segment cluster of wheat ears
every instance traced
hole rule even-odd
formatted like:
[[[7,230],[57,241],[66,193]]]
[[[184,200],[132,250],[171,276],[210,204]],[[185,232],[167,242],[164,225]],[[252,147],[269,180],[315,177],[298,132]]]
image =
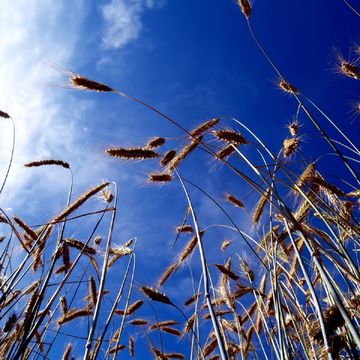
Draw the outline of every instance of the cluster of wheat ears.
[[[151,138],[144,147],[118,147],[105,150],[109,156],[121,159],[158,161],[157,170],[148,175],[148,181],[156,183],[178,182],[188,206],[185,217],[176,230],[178,236],[189,240],[153,286],[134,286],[136,256],[135,239],[116,247],[112,242],[117,206],[116,183],[103,183],[90,189],[73,201],[70,186],[67,207],[44,224],[31,226],[15,215],[9,215],[1,209],[0,219],[6,236],[1,237],[0,270],[0,359],[53,359],[53,348],[61,349],[63,360],[74,358],[83,350],[84,359],[125,357],[129,358],[182,359],[357,359],[359,355],[360,278],[358,257],[360,233],[359,218],[360,178],[356,168],[360,160],[360,150],[335,123],[330,117],[285,78],[256,38],[250,23],[252,6],[248,0],[239,0],[238,4],[246,18],[251,35],[261,51],[279,77],[279,87],[296,101],[296,119],[288,126],[289,134],[279,152],[275,154],[243,123],[235,119],[215,118],[204,122],[192,130],[188,130],[164,113],[140,100],[100,83],[76,74],[70,73],[70,84],[77,89],[105,93],[113,93],[136,102],[154,112],[178,128],[186,138],[186,143],[179,146],[169,146],[167,151],[160,150],[169,143],[165,137]],[[228,192],[223,200],[244,216],[249,215],[252,231],[242,231],[224,204],[181,175],[181,164],[201,151],[224,166],[239,179],[244,197]],[[207,249],[203,241],[211,227],[200,228],[192,198],[188,190],[190,186],[207,198],[228,220],[222,227],[236,232],[236,240],[224,240],[219,250],[220,260],[215,265],[207,262]],[[300,113],[312,125],[348,173],[346,183],[334,184],[319,170],[323,157],[309,163],[301,150],[302,134],[298,119]],[[202,273],[193,276],[194,288],[188,289],[187,300],[182,304],[166,295],[166,286],[179,271],[187,265],[197,251]],[[66,237],[66,224],[87,220],[89,215],[98,217],[90,234],[82,240]],[[173,319],[160,319],[158,315],[140,317],[145,302],[168,308],[166,314],[173,310]],[[360,70],[356,63],[340,57],[338,67],[342,75],[360,81]],[[26,167],[57,166],[71,172],[71,165],[62,160],[47,159],[28,163]],[[116,289],[105,287],[117,262],[124,262],[122,279],[117,275]],[[81,210],[86,202],[95,196],[100,197],[104,206],[91,212]],[[256,272],[237,251],[240,247],[246,249],[257,265]],[[255,209],[251,214],[247,203],[247,192],[258,198]],[[321,125],[324,121],[332,126],[338,135],[338,139],[331,138]],[[0,118],[14,125],[14,120],[6,112],[0,111]],[[105,225],[108,230],[105,236],[96,236],[98,227]],[[12,263],[13,249],[18,249],[16,268]],[[87,329],[84,337],[77,336],[79,326]],[[169,337],[178,339],[178,348],[170,345]],[[1,190],[5,185],[12,161],[12,155]],[[258,158],[250,155],[251,149],[258,154]],[[292,162],[295,153],[300,161]]]

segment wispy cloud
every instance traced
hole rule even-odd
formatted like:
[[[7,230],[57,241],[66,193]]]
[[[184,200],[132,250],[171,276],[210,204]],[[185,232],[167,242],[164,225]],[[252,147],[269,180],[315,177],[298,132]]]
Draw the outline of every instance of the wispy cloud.
[[[89,16],[85,1],[28,0],[25,7],[23,0],[3,0],[0,6],[0,61],[1,65],[0,80],[0,110],[8,112],[16,121],[16,145],[14,162],[7,185],[1,199],[2,205],[9,204],[13,206],[15,201],[20,201],[19,196],[28,190],[30,196],[47,184],[51,184],[54,197],[68,186],[56,168],[51,171],[30,171],[22,166],[26,161],[52,157],[61,158],[72,163],[76,171],[78,182],[87,181],[83,186],[92,186],[88,182],[89,165],[92,172],[92,181],[96,182],[101,173],[111,176],[108,166],[99,162],[95,169],[90,160],[98,159],[99,156],[89,138],[96,135],[87,133],[79,118],[94,105],[94,101],[86,97],[75,98],[59,87],[66,82],[63,72],[55,70],[45,62],[48,61],[65,67],[69,64],[72,69],[79,58],[83,58],[87,50],[80,46],[85,38],[84,29],[88,27]],[[145,10],[155,7],[164,2],[157,0],[113,0],[102,7],[102,13],[106,22],[105,30],[101,26],[93,31],[104,38],[104,44],[108,48],[119,48],[138,38],[142,27],[141,16]],[[0,181],[2,181],[10,155],[12,132],[11,125],[1,118],[0,127],[1,136],[0,149]],[[88,141],[82,141],[85,134]],[[92,53],[100,49],[91,49]]]
[[[102,7],[102,14],[105,21],[105,28],[103,38],[103,44],[105,49],[119,49],[124,47],[130,42],[135,40],[138,38],[143,26],[142,25],[141,16],[144,10],[160,6],[164,3],[164,0],[111,0],[110,2]]]
[[[0,108],[9,113],[16,121],[16,146],[14,163],[6,190],[8,200],[15,198],[30,184],[32,175],[23,165],[26,161],[69,153],[69,149],[73,146],[76,136],[74,132],[74,125],[66,115],[66,111],[62,106],[59,96],[59,88],[48,84],[64,84],[63,74],[53,69],[43,62],[47,59],[63,65],[67,64],[73,53],[79,39],[84,1],[71,2],[71,12],[69,12],[69,2],[59,2],[55,0],[31,0],[26,3],[26,9],[24,2],[20,0],[10,1],[5,0],[1,2],[0,19],[0,61],[1,65],[0,80]],[[1,178],[8,161],[11,144],[11,127],[6,121],[2,121],[0,130],[2,135],[0,146]],[[54,188],[59,184],[58,175],[54,176],[49,172]]]

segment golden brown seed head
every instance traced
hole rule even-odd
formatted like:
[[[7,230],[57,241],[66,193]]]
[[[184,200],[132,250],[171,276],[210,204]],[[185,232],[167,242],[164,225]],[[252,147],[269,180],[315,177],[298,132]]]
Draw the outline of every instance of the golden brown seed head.
[[[61,166],[65,168],[70,168],[70,165],[66,162],[61,160],[49,159],[45,159],[47,160],[43,160],[35,161],[24,164],[24,166],[29,167],[37,167],[49,165],[54,165]]]
[[[344,75],[351,78],[358,80],[360,80],[360,70],[358,66],[352,63],[342,60],[340,66],[340,72]]]
[[[288,157],[295,153],[296,149],[297,150],[300,143],[300,138],[298,137],[294,137],[296,138],[289,138],[284,140],[283,145],[283,152],[285,157]]]
[[[145,286],[140,289],[147,297],[149,297],[151,300],[161,302],[166,304],[173,305],[173,304],[167,295],[164,294],[154,288]]]
[[[146,146],[146,148],[152,149],[155,148],[159,147],[165,143],[166,139],[162,137],[157,137],[150,139]]]
[[[223,251],[233,242],[230,240],[224,240],[221,247],[221,250]]]
[[[133,303],[133,304],[129,306],[127,310],[126,315],[128,315],[128,316],[133,314],[134,313],[143,305],[144,301],[142,300],[138,300]]]
[[[79,75],[76,75],[72,77],[71,76],[70,80],[72,84],[75,88],[78,88],[83,90],[87,90],[101,92],[113,92],[114,90],[108,86],[104,84],[88,79]]]
[[[246,144],[248,144],[248,142],[244,136],[240,133],[235,131],[229,130],[215,130],[217,131],[213,131],[213,133],[217,139],[228,142],[235,145]]]
[[[107,149],[106,152],[108,155],[119,158],[130,159],[138,159],[136,160],[144,159],[155,158],[159,157],[159,154],[150,149],[142,148],[115,148],[111,149]]]
[[[250,16],[252,11],[252,6],[249,0],[238,0],[238,5],[240,6],[241,10],[247,19],[249,19]]]
[[[177,270],[179,266],[179,264],[177,263],[173,263],[175,264],[170,265],[165,272],[158,282],[157,286],[159,287],[163,286],[163,285]]]
[[[158,322],[154,324],[149,327],[150,330],[154,330],[163,327],[165,327],[173,325],[179,325],[179,323],[177,321],[173,320],[166,320],[164,321]]]
[[[148,322],[148,320],[142,319],[134,319],[129,322],[131,325],[138,326],[146,325]]]
[[[181,332],[178,330],[174,328],[165,326],[163,326],[159,328],[161,329],[161,330],[169,334],[174,335],[179,337],[180,335],[181,337]]]
[[[299,125],[297,121],[292,121],[294,122],[291,122],[288,126],[289,131],[292,136],[295,137],[296,137],[299,131]]]
[[[203,123],[199,126],[193,130],[192,130],[190,134],[194,137],[196,138],[198,137],[213,127],[218,123],[220,119],[216,118],[214,119],[213,119]]]
[[[294,86],[292,85],[288,82],[284,80],[281,80],[278,85],[280,88],[281,89],[286,92],[291,93],[299,94],[300,93],[298,89]]]
[[[187,306],[191,305],[193,303],[198,300],[201,294],[200,292],[199,292],[195,294],[190,298],[186,301],[185,301],[184,305]]]
[[[176,231],[179,233],[193,233],[194,231],[191,225],[187,224],[182,225],[184,226],[180,226],[176,228]]]
[[[173,177],[173,176],[167,173],[151,173],[153,174],[149,174],[148,179],[149,181],[154,182],[168,182],[172,181]]]
[[[134,357],[135,353],[135,343],[134,338],[132,335],[129,339],[129,353],[131,357]]]
[[[160,162],[161,165],[164,166],[168,165],[171,160],[176,156],[176,150],[170,150],[166,152]]]
[[[8,119],[6,118],[10,118],[10,115],[5,112],[0,110],[0,117]]]
[[[244,208],[244,205],[241,200],[236,197],[233,195],[229,193],[227,193],[226,196],[226,200],[231,203],[235,206],[237,207]]]
[[[235,148],[231,145],[227,145],[226,147],[220,150],[216,153],[216,157],[220,159],[224,159],[230,156],[235,150]]]

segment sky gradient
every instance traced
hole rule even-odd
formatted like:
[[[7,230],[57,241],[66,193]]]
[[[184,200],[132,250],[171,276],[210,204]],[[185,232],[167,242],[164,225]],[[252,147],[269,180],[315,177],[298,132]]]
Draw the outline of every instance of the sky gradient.
[[[234,0],[209,1],[201,0],[103,0],[99,1],[5,0],[0,3],[0,109],[10,114],[16,122],[16,146],[14,162],[7,185],[0,199],[2,209],[10,209],[31,224],[45,221],[64,207],[70,179],[62,169],[26,169],[23,164],[30,161],[48,158],[63,159],[71,164],[74,175],[74,197],[105,179],[117,182],[119,190],[119,210],[114,242],[120,244],[132,237],[138,238],[138,270],[136,286],[154,283],[176,254],[170,247],[175,237],[175,229],[182,221],[187,205],[178,183],[159,186],[147,183],[147,173],[160,168],[156,162],[128,162],[106,157],[105,149],[117,146],[144,146],[150,137],[163,136],[178,144],[185,144],[186,137],[169,123],[135,103],[112,94],[97,94],[72,89],[68,79],[71,72],[78,73],[141,99],[163,111],[189,130],[204,121],[216,117],[233,117],[244,122],[276,153],[287,135],[286,126],[296,113],[297,106],[293,100],[277,88],[278,79],[252,40],[245,20]],[[353,107],[359,100],[359,83],[340,75],[337,70],[339,53],[349,60],[355,60],[354,48],[359,47],[360,30],[359,19],[339,0],[328,0],[291,2],[275,1],[255,1],[251,20],[256,34],[288,80],[329,114],[356,140],[360,133],[359,120]],[[219,201],[223,201],[227,188],[241,197],[245,191],[228,171],[204,153],[200,152],[181,168],[182,175],[202,187]],[[204,197],[197,194],[195,202],[202,227],[225,222],[223,215]],[[314,159],[326,149],[309,123],[303,122],[303,149]],[[1,120],[0,170],[5,171],[11,145],[11,127]],[[168,294],[180,300],[179,291],[191,286],[190,276],[178,276],[177,283],[166,288]],[[214,228],[206,240],[218,246],[225,237],[233,238],[235,234]],[[251,229],[247,215],[235,214],[238,223]],[[248,258],[249,262],[255,261],[243,245],[239,245],[239,253]],[[209,245],[209,263],[213,263],[218,252]],[[69,236],[80,236],[80,229],[69,228]],[[334,179],[339,177],[335,168],[326,169]],[[223,126],[234,127],[234,123],[226,119]],[[256,196],[251,201],[255,205]]]

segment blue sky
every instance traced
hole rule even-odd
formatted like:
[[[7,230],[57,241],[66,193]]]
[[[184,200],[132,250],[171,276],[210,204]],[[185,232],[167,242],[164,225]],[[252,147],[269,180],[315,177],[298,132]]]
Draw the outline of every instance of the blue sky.
[[[134,236],[138,237],[138,266],[137,285],[155,282],[176,253],[168,247],[173,241],[175,227],[181,223],[187,205],[178,185],[154,186],[146,181],[148,172],[159,168],[156,163],[130,163],[108,158],[103,151],[111,146],[142,146],[152,136],[165,136],[175,144],[184,143],[185,136],[164,120],[128,100],[110,94],[99,94],[69,90],[67,70],[79,73],[137,97],[157,107],[190,130],[211,117],[232,116],[248,124],[276,153],[287,135],[286,127],[296,112],[296,103],[276,88],[277,77],[256,47],[249,34],[245,20],[234,0],[211,1],[129,0],[76,1],[34,0],[5,0],[0,3],[0,108],[13,116],[17,127],[17,139],[14,163],[7,186],[0,199],[2,208],[10,208],[29,223],[47,220],[64,206],[69,180],[61,169],[25,169],[23,164],[34,159],[59,158],[71,163],[74,173],[76,195],[106,179],[117,182],[119,189],[119,215],[114,242],[121,243]],[[251,20],[256,34],[287,78],[327,112],[356,139],[360,132],[359,119],[354,116],[351,105],[359,100],[359,84],[336,73],[338,51],[347,59],[351,48],[359,44],[360,29],[357,17],[339,0],[288,2],[278,1],[255,1]],[[217,164],[205,154],[199,152],[181,171],[184,176],[199,184],[221,202],[227,190],[240,196],[247,191],[226,169]],[[202,226],[225,222],[223,216],[205,199],[194,192],[195,202]],[[304,122],[304,150],[314,159],[324,150],[310,124]],[[7,164],[10,145],[11,127],[1,122],[0,158],[1,170]],[[177,285],[168,287],[166,292],[176,297],[179,290],[189,287],[189,278],[185,275],[177,279]],[[234,235],[215,230],[205,240],[221,244],[222,237]],[[236,214],[238,223],[247,227],[248,217]],[[216,250],[209,249],[210,263],[216,261]],[[240,244],[238,253],[247,254],[246,249]],[[338,177],[336,171],[328,169],[332,177]],[[79,235],[78,230],[72,229],[70,235]],[[255,197],[250,200],[251,206],[257,201]]]

